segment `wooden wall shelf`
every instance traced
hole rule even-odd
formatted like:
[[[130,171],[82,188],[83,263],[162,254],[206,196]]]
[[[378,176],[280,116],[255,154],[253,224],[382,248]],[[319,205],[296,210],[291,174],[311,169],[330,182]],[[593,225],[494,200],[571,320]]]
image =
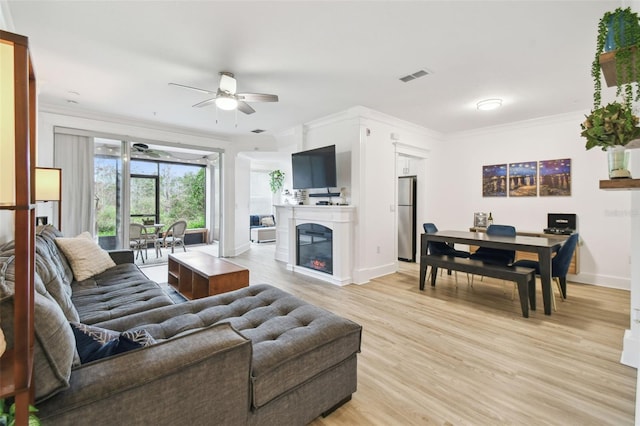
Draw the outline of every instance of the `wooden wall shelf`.
[[[637,78],[635,74],[630,78],[625,75],[619,82],[616,74],[616,64],[615,57],[616,51],[612,51],[610,52],[602,53],[599,60],[603,75],[604,75],[606,83],[608,87],[612,87],[627,83],[631,81],[637,81]],[[631,47],[633,57],[634,61],[634,68],[635,70],[636,47]]]
[[[620,179],[604,180],[600,180],[599,188],[605,190],[636,190],[640,189],[640,179],[632,179]]]

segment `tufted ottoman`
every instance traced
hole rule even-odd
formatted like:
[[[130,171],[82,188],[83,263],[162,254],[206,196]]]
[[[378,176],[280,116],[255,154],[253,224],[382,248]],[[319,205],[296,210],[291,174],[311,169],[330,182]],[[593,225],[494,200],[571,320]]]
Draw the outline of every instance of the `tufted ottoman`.
[[[260,424],[304,424],[348,399],[356,389],[356,355],[360,350],[362,326],[306,302],[270,285],[262,284],[248,287],[235,291],[127,316],[96,325],[115,330],[144,329],[160,342],[216,324],[228,323],[243,336],[251,341],[253,351],[250,372],[250,411],[247,423]]]

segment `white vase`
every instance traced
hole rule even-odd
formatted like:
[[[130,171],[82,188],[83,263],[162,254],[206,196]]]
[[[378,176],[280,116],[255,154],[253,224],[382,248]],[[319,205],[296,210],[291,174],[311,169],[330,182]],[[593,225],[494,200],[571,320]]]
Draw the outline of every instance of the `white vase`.
[[[624,146],[615,146],[607,148],[609,179],[626,178],[631,178],[631,175],[628,169],[629,154],[626,150]]]

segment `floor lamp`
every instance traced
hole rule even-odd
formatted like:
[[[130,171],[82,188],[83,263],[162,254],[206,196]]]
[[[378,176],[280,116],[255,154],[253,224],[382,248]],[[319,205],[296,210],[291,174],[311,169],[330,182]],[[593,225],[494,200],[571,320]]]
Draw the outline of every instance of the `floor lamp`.
[[[58,205],[58,223],[57,228],[61,231],[61,193],[62,189],[61,180],[61,168],[52,168],[36,167],[35,186],[35,200],[44,202],[53,201],[57,201]]]

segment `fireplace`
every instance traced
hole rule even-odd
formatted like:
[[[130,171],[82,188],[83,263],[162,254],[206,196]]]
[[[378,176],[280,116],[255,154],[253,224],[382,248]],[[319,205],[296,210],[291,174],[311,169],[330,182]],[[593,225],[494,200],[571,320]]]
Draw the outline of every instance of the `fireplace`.
[[[296,265],[333,275],[333,231],[329,228],[319,224],[311,223],[306,223],[296,226],[296,232],[297,236],[296,241],[296,250],[297,254]]]

